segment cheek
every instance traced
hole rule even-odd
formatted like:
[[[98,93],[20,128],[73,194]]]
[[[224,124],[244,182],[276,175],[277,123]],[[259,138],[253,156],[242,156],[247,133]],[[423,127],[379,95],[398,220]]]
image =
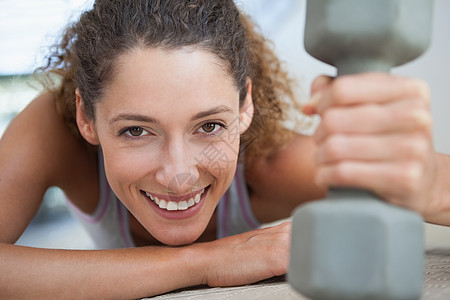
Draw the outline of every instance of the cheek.
[[[225,180],[229,184],[234,176],[234,175],[239,149],[239,139],[234,140],[224,139],[219,142],[211,143],[203,146],[198,153],[195,159],[199,164],[199,167],[203,169],[219,181]]]
[[[113,147],[109,147],[103,152],[104,158],[105,171],[109,184],[117,196],[122,200],[126,201],[128,193],[132,192],[133,193],[137,191],[131,190],[136,184],[150,172],[155,164],[154,162],[157,158],[152,156],[153,151],[144,151],[132,148],[116,149]]]

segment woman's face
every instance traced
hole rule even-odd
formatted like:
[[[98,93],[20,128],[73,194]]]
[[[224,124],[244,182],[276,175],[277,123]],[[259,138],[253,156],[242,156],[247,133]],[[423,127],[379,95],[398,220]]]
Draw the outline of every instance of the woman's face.
[[[206,227],[220,198],[228,188],[234,176],[239,148],[239,136],[250,123],[252,111],[250,95],[246,99],[247,110],[239,109],[239,92],[218,58],[207,51],[183,49],[171,52],[160,49],[136,49],[119,57],[114,78],[96,108],[96,121],[91,123],[92,137],[102,147],[106,174],[110,185],[117,196],[155,239],[169,245],[179,245],[193,242],[199,237]]]

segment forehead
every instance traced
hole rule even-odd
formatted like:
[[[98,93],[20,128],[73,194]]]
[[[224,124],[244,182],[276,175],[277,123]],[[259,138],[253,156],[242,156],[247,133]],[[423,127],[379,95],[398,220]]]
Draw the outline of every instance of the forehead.
[[[113,80],[120,79],[122,73],[134,73],[136,76],[141,75],[149,75],[150,72],[154,76],[161,77],[167,75],[171,77],[178,76],[186,78],[193,75],[192,71],[198,71],[204,73],[215,73],[223,78],[228,77],[228,79],[234,81],[228,70],[225,63],[216,55],[209,51],[197,48],[189,47],[178,48],[180,49],[168,50],[161,48],[135,48],[120,55],[116,60],[113,72]]]
[[[223,61],[219,59],[216,55],[206,50],[194,49],[186,47],[176,50],[166,50],[159,48],[147,48],[143,49],[137,48],[124,53],[117,58],[112,78],[112,82],[116,84],[119,81],[123,81],[127,79],[131,76],[134,80],[138,80],[147,82],[151,80],[157,80],[169,82],[173,79],[178,79],[179,85],[189,80],[196,80],[200,84],[199,79],[214,75],[219,79],[233,81]]]
[[[145,110],[151,104],[152,109],[172,107],[174,109],[181,105],[185,105],[184,109],[197,105],[214,105],[220,102],[229,102],[228,105],[239,105],[238,90],[231,77],[226,70],[223,63],[216,55],[204,50],[185,48],[174,51],[169,51],[158,48],[147,48],[145,49],[135,49],[121,55],[117,60],[113,77],[106,89],[102,101],[98,105],[103,106],[108,105],[112,109],[121,109],[126,106],[137,110],[141,109]]]

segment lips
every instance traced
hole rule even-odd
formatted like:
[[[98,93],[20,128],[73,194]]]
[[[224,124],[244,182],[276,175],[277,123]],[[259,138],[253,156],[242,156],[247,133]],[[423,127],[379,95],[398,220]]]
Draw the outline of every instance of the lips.
[[[190,194],[179,197],[164,195],[158,195],[140,190],[143,195],[144,195],[151,205],[152,208],[162,217],[168,219],[182,219],[189,218],[197,214],[200,210],[204,203],[210,187],[210,185],[203,189]]]
[[[185,200],[180,200],[176,201],[173,197],[169,197],[169,199],[165,199],[154,195],[150,194],[152,193],[144,192],[147,197],[148,198],[160,208],[163,209],[170,211],[182,210],[186,210],[190,208],[199,203],[202,195],[205,191],[205,187],[204,189],[189,197]]]

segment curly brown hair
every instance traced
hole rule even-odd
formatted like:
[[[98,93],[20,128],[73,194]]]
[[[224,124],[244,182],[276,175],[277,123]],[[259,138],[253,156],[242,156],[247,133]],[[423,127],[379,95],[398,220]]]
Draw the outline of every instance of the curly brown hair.
[[[283,146],[291,136],[290,131],[284,129],[283,123],[287,117],[286,111],[291,107],[300,108],[294,95],[292,81],[283,69],[270,44],[251,20],[237,8],[233,0],[97,0],[92,9],[83,13],[78,21],[66,29],[60,41],[47,58],[47,64],[38,70],[50,76],[55,74],[62,79],[56,87],[48,88],[55,96],[57,108],[76,136],[81,137],[76,124],[75,91],[78,87],[88,117],[95,119],[95,104],[101,97],[114,72],[115,60],[121,54],[134,48],[157,47],[170,50],[188,46],[209,51],[218,56],[233,79],[240,93],[240,102],[242,106],[247,92],[247,77],[252,79],[252,96],[255,110],[252,123],[247,131],[241,136],[241,150],[245,148],[247,159],[259,155],[268,155]]]

